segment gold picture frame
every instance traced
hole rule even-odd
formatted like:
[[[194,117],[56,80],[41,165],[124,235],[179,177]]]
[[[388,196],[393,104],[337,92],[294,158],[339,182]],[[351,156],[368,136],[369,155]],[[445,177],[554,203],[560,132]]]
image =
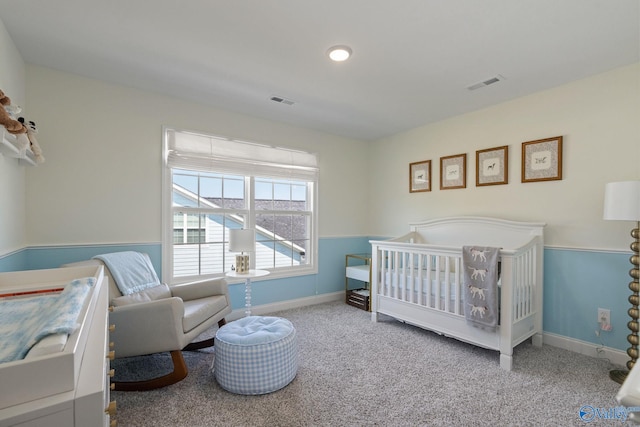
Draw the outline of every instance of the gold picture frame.
[[[431,178],[432,174],[431,169],[431,160],[427,160],[423,161],[410,163],[409,168],[409,189],[410,193],[417,192],[426,192],[431,191]]]
[[[562,180],[562,168],[563,136],[555,137],[526,142],[522,142],[522,174],[521,179],[523,183],[556,180]]]
[[[466,188],[466,161],[467,155],[466,154],[460,154],[442,157],[440,159],[440,190]]]
[[[500,146],[476,151],[476,186],[486,186],[508,184],[508,146]]]

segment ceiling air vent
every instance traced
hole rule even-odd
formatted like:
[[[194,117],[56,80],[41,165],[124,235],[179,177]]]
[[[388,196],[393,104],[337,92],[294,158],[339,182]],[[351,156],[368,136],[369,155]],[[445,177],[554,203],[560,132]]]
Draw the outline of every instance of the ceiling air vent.
[[[293,105],[296,103],[292,100],[277,96],[273,96],[269,99],[272,101],[283,104],[288,105]]]
[[[477,83],[467,87],[468,90],[475,90],[492,84],[496,83],[505,79],[502,75],[497,75],[493,77],[484,81]]]

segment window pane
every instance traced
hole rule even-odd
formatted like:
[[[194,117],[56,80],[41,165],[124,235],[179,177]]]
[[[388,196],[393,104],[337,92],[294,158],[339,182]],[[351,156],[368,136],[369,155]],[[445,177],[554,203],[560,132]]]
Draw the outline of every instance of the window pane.
[[[264,241],[256,244],[256,248],[255,263],[257,269],[266,269],[273,268],[274,264],[274,251],[275,243],[271,241]]]
[[[220,243],[221,244],[210,244],[202,245],[201,250],[201,274],[210,274],[223,273],[225,270],[224,244]]]
[[[197,193],[198,189],[197,178],[193,177],[186,177],[182,175],[178,176],[174,175],[172,195],[173,206],[192,207],[197,207],[198,203],[198,195]]]
[[[225,176],[223,183],[223,194],[224,198],[223,207],[229,209],[246,209],[245,194],[245,178],[241,176]]]
[[[310,217],[305,215],[292,215],[292,234],[291,239],[309,239],[310,237],[309,233],[310,227]]]
[[[273,234],[275,229],[275,218],[273,214],[256,214],[255,219],[256,226],[258,229],[262,229],[268,233]],[[268,237],[260,233],[256,233],[256,240],[265,239],[273,239],[273,235]],[[261,234],[260,236],[257,234]]]
[[[258,210],[273,210],[273,185],[271,181],[267,181],[260,179],[256,179],[255,182],[255,208]]]
[[[272,231],[276,234],[275,235],[276,240],[291,240],[292,236],[292,215],[278,215],[274,217],[275,221],[275,227]]]
[[[190,245],[174,245],[173,248],[174,272],[174,276],[178,277],[198,275],[200,270],[199,267],[199,245],[195,244]]]
[[[291,210],[291,185],[282,183],[274,183],[274,205],[276,210]]]
[[[306,185],[292,185],[292,199],[291,210],[304,211],[309,210],[306,202],[307,196],[307,190]]]
[[[222,198],[222,179],[219,177],[212,177],[204,176],[200,178],[200,194],[201,198],[200,205],[203,206],[209,207],[211,203],[214,203],[214,200]]]

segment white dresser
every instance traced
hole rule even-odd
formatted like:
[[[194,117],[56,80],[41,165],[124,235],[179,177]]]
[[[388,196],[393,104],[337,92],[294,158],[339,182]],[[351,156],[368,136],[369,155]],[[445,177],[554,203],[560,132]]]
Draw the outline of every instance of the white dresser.
[[[94,427],[114,426],[115,402],[110,402],[110,361],[114,355],[109,347],[108,302],[108,285],[102,267],[78,267],[55,269],[0,273],[0,295],[39,291],[60,288],[75,279],[94,276],[95,282],[79,316],[80,327],[68,337],[63,349],[51,353],[0,364],[0,427],[12,426],[37,427]]]

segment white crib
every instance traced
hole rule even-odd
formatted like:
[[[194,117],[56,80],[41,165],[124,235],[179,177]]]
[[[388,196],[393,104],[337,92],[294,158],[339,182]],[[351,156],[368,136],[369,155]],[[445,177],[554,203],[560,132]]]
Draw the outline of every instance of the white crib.
[[[399,320],[463,341],[500,352],[500,367],[511,371],[513,348],[531,336],[534,345],[542,346],[543,264],[543,223],[519,222],[493,218],[471,217],[452,217],[411,224],[410,233],[398,238],[382,241],[372,241],[372,278],[371,301],[372,320],[377,322],[379,314],[389,315]],[[467,324],[464,314],[462,259],[462,248],[466,245],[488,246],[501,248],[499,259],[499,325],[494,333]]]

